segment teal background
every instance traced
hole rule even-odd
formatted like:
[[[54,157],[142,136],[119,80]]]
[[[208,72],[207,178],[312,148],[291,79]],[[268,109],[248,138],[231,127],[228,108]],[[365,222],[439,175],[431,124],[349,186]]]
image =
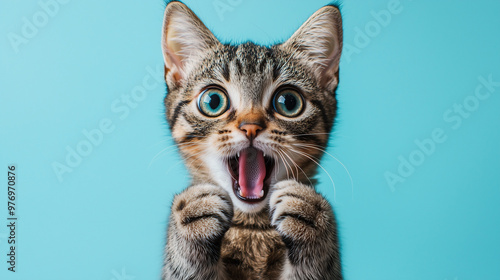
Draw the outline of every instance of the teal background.
[[[10,40],[13,32],[21,37],[25,16],[29,21],[43,9],[37,1],[0,1],[0,175],[0,269],[0,279],[73,280],[85,279],[138,280],[159,279],[169,207],[173,196],[188,184],[187,174],[172,144],[163,114],[164,85],[161,80],[163,66],[160,41],[164,4],[161,0],[147,1],[67,1],[16,51]],[[320,169],[318,190],[334,204],[339,224],[345,279],[422,280],[500,279],[500,87],[493,87],[495,91],[457,124],[458,113],[450,113],[455,119],[451,122],[442,116],[456,104],[470,102],[481,76],[500,82],[500,2],[487,0],[469,1],[400,0],[399,13],[392,13],[390,21],[376,27],[374,14],[387,9],[391,1],[344,0],[341,8],[344,20],[344,55],[341,60],[340,85],[338,90],[339,114],[329,153],[340,161],[326,155],[322,164],[335,183],[335,190],[326,172]],[[264,45],[285,40],[315,11],[330,1],[268,1],[240,0],[190,1],[185,1],[221,40],[236,42],[251,40]],[[17,167],[17,273],[7,272],[7,166],[13,164]],[[59,180],[53,169],[54,161],[64,164],[68,146],[73,149],[86,138],[82,131],[95,129],[107,118],[113,129],[77,164]],[[436,144],[433,151],[391,188],[385,177],[388,172],[398,175],[399,157],[408,158],[419,154],[415,141],[430,138],[434,129],[441,129],[446,140]],[[128,104],[121,100],[142,85],[144,78],[149,84],[142,101]],[[360,45],[359,31],[369,27],[372,35]],[[225,4],[226,11],[217,13],[216,8]]]

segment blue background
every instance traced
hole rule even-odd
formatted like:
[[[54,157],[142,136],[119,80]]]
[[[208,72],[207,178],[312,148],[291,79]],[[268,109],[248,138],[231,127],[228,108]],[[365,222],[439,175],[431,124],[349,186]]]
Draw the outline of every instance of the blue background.
[[[138,280],[159,279],[167,221],[173,194],[182,190],[188,183],[187,174],[172,144],[163,114],[164,85],[161,81],[163,63],[160,42],[164,3],[160,1],[69,1],[44,19],[39,1],[14,1],[0,0],[0,155],[0,206],[0,279],[71,279]],[[326,155],[322,163],[335,182],[335,190],[326,172],[320,169],[318,190],[334,204],[339,223],[345,279],[421,280],[500,279],[500,87],[494,87],[489,97],[475,104],[473,95],[481,77],[500,82],[500,2],[487,0],[469,1],[401,0],[396,12],[381,23],[376,19],[382,10],[388,11],[389,0],[345,0],[342,6],[344,22],[344,55],[341,60],[340,85],[338,90],[339,114],[329,153],[340,161]],[[190,1],[185,1],[221,40],[236,42],[251,40],[264,45],[285,40],[315,11],[329,1],[269,1],[231,0]],[[7,272],[7,166],[13,164],[17,167],[17,273]],[[87,139],[81,131],[97,129],[107,118],[114,130],[103,137],[82,160],[59,178],[52,168],[55,162],[66,164],[67,148],[75,149]],[[415,141],[431,138],[435,129],[442,130],[445,141],[424,154]],[[34,15],[40,27],[18,46],[11,43],[12,35],[23,36],[24,16],[32,24]],[[125,103],[122,99],[139,89],[145,79],[150,83],[140,102]],[[467,117],[462,117],[452,108],[469,101]],[[409,161],[413,168],[400,173],[401,157]],[[388,171],[402,180],[391,185],[386,178]]]

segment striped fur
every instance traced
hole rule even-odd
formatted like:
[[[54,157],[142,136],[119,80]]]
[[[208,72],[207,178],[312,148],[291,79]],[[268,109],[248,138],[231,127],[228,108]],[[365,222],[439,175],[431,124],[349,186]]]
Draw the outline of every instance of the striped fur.
[[[342,42],[342,29],[340,13],[337,7],[325,6],[314,14],[283,44],[266,47],[249,42],[238,45],[221,44],[188,7],[179,2],[170,2],[165,12],[162,44],[165,61],[165,78],[169,92],[165,98],[166,116],[172,133],[192,177],[192,185],[174,198],[169,225],[163,279],[342,279],[335,218],[331,205],[314,189],[316,167],[326,147],[334,122],[337,106],[335,91],[338,84],[338,67]],[[261,150],[275,162],[268,194],[262,202],[250,204],[238,199],[233,192],[232,180],[225,161],[251,145]],[[199,112],[196,99],[204,89],[212,84],[224,89],[230,100],[230,109],[218,117],[210,118]],[[305,102],[304,112],[294,118],[287,118],[276,113],[271,104],[275,92],[284,86],[292,87],[302,94]],[[248,139],[239,126],[245,122],[258,123],[263,127],[255,139]]]

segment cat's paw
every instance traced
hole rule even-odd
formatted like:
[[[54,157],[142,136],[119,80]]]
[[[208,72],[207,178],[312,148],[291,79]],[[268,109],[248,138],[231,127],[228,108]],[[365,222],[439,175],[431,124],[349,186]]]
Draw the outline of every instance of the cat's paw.
[[[209,240],[213,241],[222,237],[231,225],[233,214],[233,206],[230,198],[226,191],[216,186],[208,184],[203,184],[190,187],[175,197],[172,206],[172,214],[179,234],[185,238],[194,241]]]
[[[271,223],[283,237],[285,241],[287,240],[292,241],[307,242],[315,240],[326,232],[332,224],[332,210],[330,204],[319,194],[314,189],[293,180],[287,180],[278,183],[274,186],[274,190],[270,198],[270,207]]]

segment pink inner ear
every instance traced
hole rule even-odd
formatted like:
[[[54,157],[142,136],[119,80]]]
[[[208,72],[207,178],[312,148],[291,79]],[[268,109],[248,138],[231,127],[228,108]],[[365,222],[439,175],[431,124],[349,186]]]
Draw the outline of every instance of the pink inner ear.
[[[168,72],[172,72],[172,76],[176,83],[178,83],[182,78],[183,80],[184,76],[182,70],[183,65],[181,59],[177,56],[173,50],[172,50],[167,46],[165,46],[164,49],[165,61],[165,65],[168,70]]]

